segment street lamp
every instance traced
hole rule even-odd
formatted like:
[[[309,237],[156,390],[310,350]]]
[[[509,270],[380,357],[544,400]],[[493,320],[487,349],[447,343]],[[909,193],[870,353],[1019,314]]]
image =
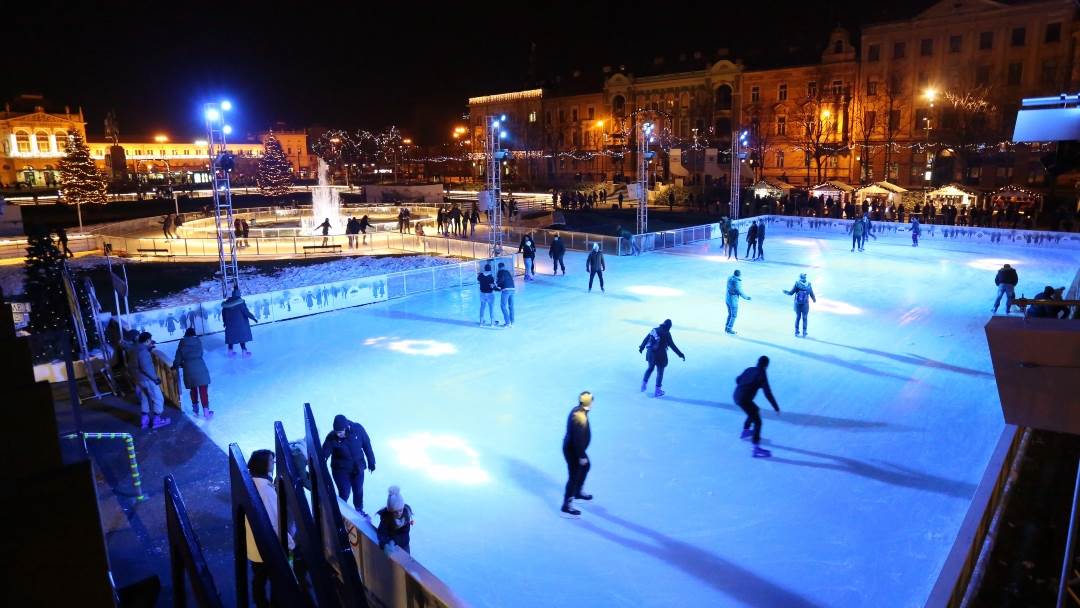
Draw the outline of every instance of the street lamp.
[[[167,136],[162,134],[159,134],[154,136],[154,141],[158,143],[164,143],[168,141],[168,137]]]
[[[924,92],[923,96],[929,103],[929,109],[925,118],[926,142],[927,149],[926,152],[926,169],[924,177],[927,182],[930,182],[932,178],[932,169],[934,157],[930,149],[931,119],[931,114],[933,110],[935,101],[938,93],[934,88],[927,88]]]

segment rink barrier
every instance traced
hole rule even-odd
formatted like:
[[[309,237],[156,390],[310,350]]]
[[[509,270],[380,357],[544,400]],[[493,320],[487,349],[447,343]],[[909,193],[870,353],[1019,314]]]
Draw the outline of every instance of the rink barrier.
[[[1011,425],[1006,425],[991,456],[969,505],[967,512],[925,604],[924,608],[958,608],[964,600],[981,556],[989,551],[986,547],[988,538],[993,539],[991,532],[995,517],[1003,503],[1014,467],[1022,457],[1025,429]]]
[[[188,515],[187,508],[174,478],[171,474],[164,477],[164,488],[166,519],[166,532],[169,545],[170,569],[172,588],[172,606],[182,608],[187,607],[187,593],[189,585],[199,608],[224,608],[211,572],[203,554],[201,544]]]
[[[143,494],[142,489],[141,476],[139,472],[133,437],[130,433],[118,432],[83,432],[81,433],[73,433],[62,436],[65,439],[82,439],[85,451],[85,440],[102,440],[119,439],[124,441],[129,467],[130,474],[136,495],[135,499],[138,503],[149,499]]]

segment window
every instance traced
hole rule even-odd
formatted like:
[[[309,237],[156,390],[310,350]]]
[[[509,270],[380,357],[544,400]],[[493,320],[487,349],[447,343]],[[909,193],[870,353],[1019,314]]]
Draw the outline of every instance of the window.
[[[888,124],[889,131],[895,132],[895,131],[899,130],[901,117],[901,111],[897,109],[889,110],[889,126]]]
[[[184,149],[183,151],[183,155],[186,156],[190,155],[190,150],[188,149]]]
[[[623,117],[625,114],[625,98],[620,95],[614,97],[612,103],[613,111],[616,116]]]
[[[1038,163],[1033,163],[1029,165],[1027,175],[1027,183],[1030,185],[1035,185],[1043,182],[1043,174],[1044,172],[1042,166]]]
[[[576,107],[571,109],[571,121],[573,122],[577,122],[578,120],[578,111]]]
[[[922,39],[920,42],[920,56],[926,57],[928,56],[932,56],[933,52],[933,39]]]
[[[786,83],[782,83],[778,85],[778,92],[777,97],[778,101],[787,101],[787,87]]]
[[[922,176],[924,171],[925,164],[921,164],[917,162],[913,162],[913,163],[910,167],[910,178],[916,179]]]
[[[872,44],[868,46],[867,55],[867,62],[876,62],[880,60],[880,44]]]
[[[957,53],[961,52],[962,44],[962,35],[951,35],[949,38],[949,53]]]
[[[928,121],[930,117],[928,109],[924,108],[916,109],[915,126],[918,129],[926,129],[928,126]]]
[[[1046,43],[1055,43],[1060,41],[1062,25],[1061,23],[1051,23],[1046,26],[1044,41]]]
[[[1016,63],[1011,63],[1008,65],[1007,76],[1007,84],[1011,86],[1017,86],[1021,84],[1022,76],[1022,70],[1023,64],[1018,62]]]
[[[546,110],[545,115],[545,124],[551,125],[551,112]]]
[[[1013,166],[1008,166],[1004,167],[996,167],[996,176],[1000,179],[1006,180],[1011,178],[1013,174]]]
[[[843,53],[844,49],[844,44],[843,40],[835,40],[834,45],[833,53],[838,54]]]
[[[535,111],[530,111],[529,115],[528,116],[528,122],[533,123],[537,122],[537,112]]]
[[[733,92],[731,87],[725,84],[718,87],[715,92],[715,97],[716,109],[722,111],[728,111],[732,109],[732,102]]]
[[[807,85],[807,98],[815,98],[817,95],[817,81],[809,81]]]
[[[756,103],[760,101],[760,86],[752,86],[751,89],[751,102]]]
[[[776,121],[776,134],[780,136],[786,135],[786,116],[777,116]]]
[[[891,179],[895,180],[898,178],[899,170],[899,163],[894,161],[890,163],[887,167],[887,179]]]
[[[784,168],[785,165],[784,152],[783,150],[776,150],[776,168]]]
[[[61,153],[65,153],[67,147],[68,141],[68,134],[64,132],[57,132],[55,136],[57,147],[57,151]]]
[[[839,158],[836,154],[828,156],[828,167],[833,169],[838,168],[839,164]]]
[[[680,94],[679,101],[680,108],[684,110],[688,109],[690,105],[690,98],[689,93],[685,92]]]
[[[558,120],[560,123],[565,122],[565,112],[563,109],[559,109],[558,112]]]
[[[979,38],[979,50],[991,50],[993,47],[993,32],[981,32]]]
[[[877,88],[878,82],[871,80],[867,81],[866,90],[866,95],[869,97],[873,97],[877,95]]]
[[[1057,67],[1056,61],[1051,59],[1052,60],[1044,60],[1042,64],[1041,77],[1041,81],[1043,85],[1054,85],[1056,81]]]
[[[46,153],[51,151],[50,147],[49,136],[45,131],[38,131],[35,133],[36,147],[38,152],[42,153]]]
[[[594,107],[589,107],[587,108],[587,112],[588,120],[593,120],[595,117],[595,111]]]
[[[906,42],[895,42],[893,46],[893,59],[901,59],[905,57],[906,51]]]
[[[975,84],[978,86],[987,86],[990,81],[990,66],[982,65],[984,66],[977,66],[975,73]]]
[[[1018,46],[1024,46],[1026,37],[1026,27],[1016,27],[1011,30],[1011,46],[1017,47]]]
[[[843,90],[843,80],[834,80],[832,83],[832,92],[834,96],[838,96],[842,94]]]

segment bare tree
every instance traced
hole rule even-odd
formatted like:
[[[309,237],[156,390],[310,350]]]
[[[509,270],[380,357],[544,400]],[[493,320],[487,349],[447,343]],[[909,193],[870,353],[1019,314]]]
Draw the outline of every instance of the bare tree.
[[[952,149],[961,163],[961,174],[966,184],[971,178],[971,171],[974,165],[974,160],[982,155],[985,146],[996,143],[1002,136],[997,106],[991,102],[991,91],[988,87],[972,86],[944,93],[944,103],[938,133],[938,138],[942,145]]]

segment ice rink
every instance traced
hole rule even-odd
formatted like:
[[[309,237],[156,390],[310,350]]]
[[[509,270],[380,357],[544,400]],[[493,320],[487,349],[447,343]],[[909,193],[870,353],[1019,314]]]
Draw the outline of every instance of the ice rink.
[[[1045,284],[1068,285],[1080,264],[1076,251],[953,243],[934,248],[871,241],[865,253],[851,253],[843,236],[820,238],[773,228],[768,236],[765,262],[726,262],[718,240],[638,257],[607,257],[606,293],[587,293],[583,254],[568,253],[569,275],[552,277],[546,249],[538,253],[539,280],[518,285],[516,325],[510,329],[477,328],[477,288],[455,289],[254,328],[253,358],[226,359],[221,334],[205,337],[215,418],[201,426],[223,448],[236,441],[246,453],[272,445],[273,421],[282,420],[291,439],[302,436],[302,403],[311,402],[323,434],[339,412],[363,424],[372,438],[378,466],[366,481],[367,512],[384,506],[387,486],[398,485],[415,512],[412,554],[472,605],[481,607],[582,606],[921,606],[930,591],[1003,425],[984,332],[995,292],[994,274],[1004,260],[1018,267],[1021,292],[1034,296]],[[577,521],[559,513],[566,472],[560,447],[568,412],[583,389],[593,391],[591,470],[585,489],[596,496]],[[764,439],[772,459],[751,459],[751,444],[739,439],[743,417],[731,400],[734,378],[762,354],[771,356],[770,381],[783,413],[774,414],[763,398]],[[673,336],[688,360],[671,358],[661,399],[638,391],[645,363],[636,348],[649,329],[669,317]],[[806,271],[819,299],[809,315],[809,338],[794,338],[792,300],[783,294]],[[742,303],[735,337],[724,334],[724,284],[737,267],[752,301]]]

